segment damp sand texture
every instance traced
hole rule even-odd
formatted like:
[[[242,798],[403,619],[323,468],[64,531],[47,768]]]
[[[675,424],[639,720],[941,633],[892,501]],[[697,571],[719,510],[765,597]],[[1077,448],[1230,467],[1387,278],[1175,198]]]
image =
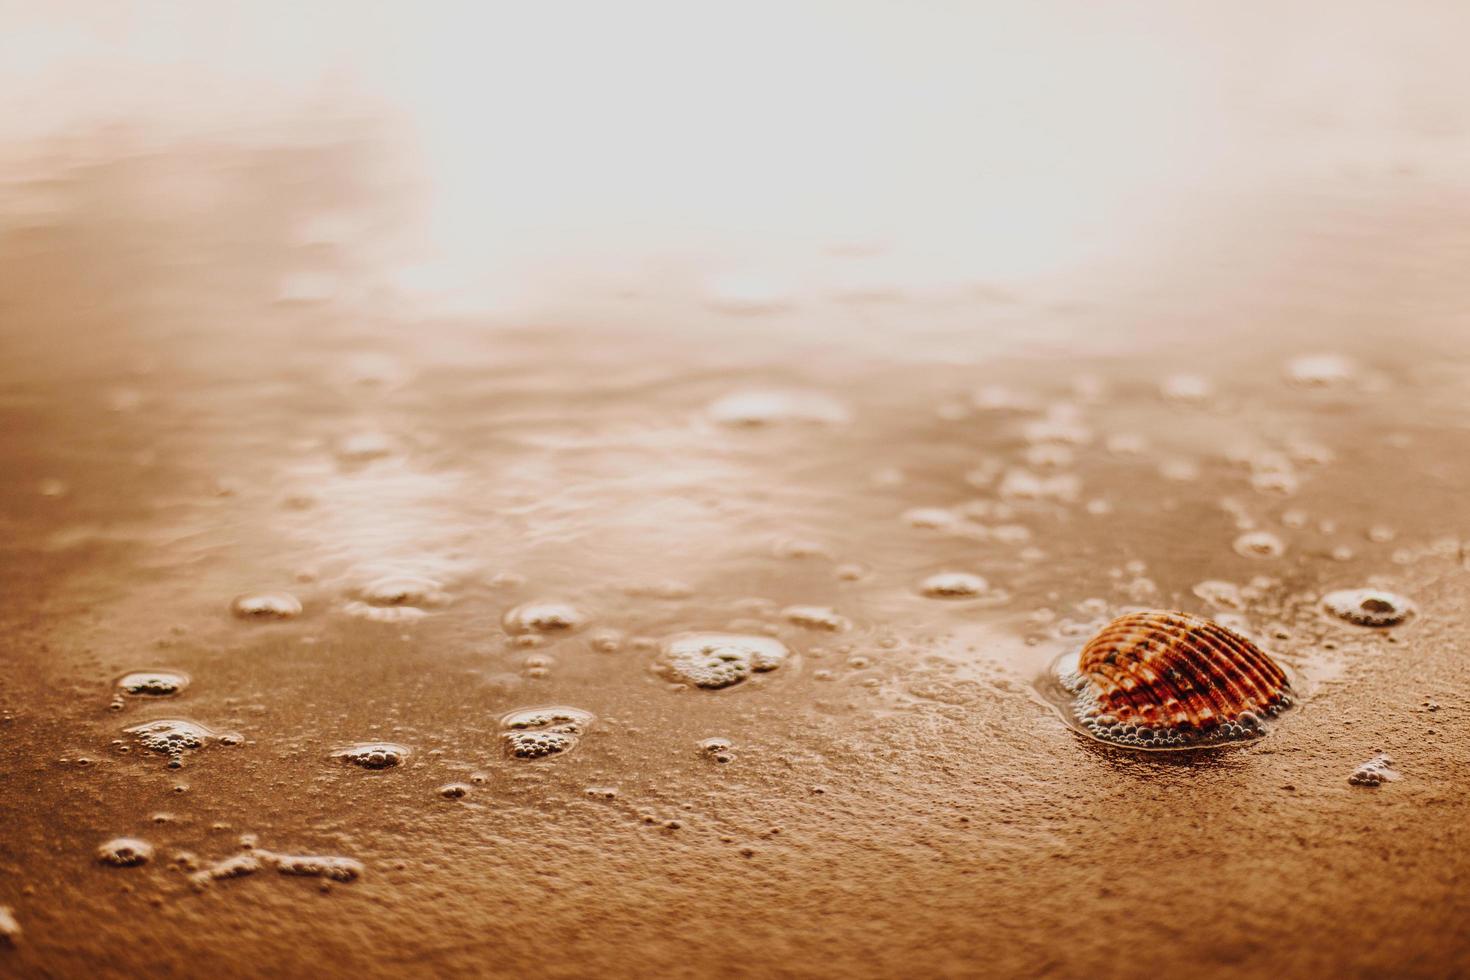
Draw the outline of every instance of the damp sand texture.
[[[262,14],[217,26],[192,14],[161,36],[157,16],[61,30],[50,13],[3,12],[26,51],[80,50],[89,74],[42,55],[6,60],[0,296],[0,976],[684,977],[1111,976],[1450,977],[1470,974],[1470,628],[1470,413],[1464,111],[1440,94],[1459,64],[1432,43],[1467,26],[1448,5],[1417,27],[1357,4],[1334,10],[1335,33],[1225,13],[1200,21],[1149,3],[1103,30],[1083,5],[1058,3],[989,41],[972,13],[856,11],[841,22],[755,9],[720,36],[757,45],[777,86],[728,88],[724,46],[692,39],[692,60],[601,14],[574,38],[530,10],[488,32],[404,15],[336,19],[279,62]],[[531,112],[503,94],[565,42],[607,86],[543,86]],[[479,87],[475,112],[442,97],[453,65],[514,75]],[[1003,87],[1074,139],[1056,154],[996,95]],[[1120,703],[1172,724],[1232,724],[1216,739],[1101,718]],[[464,130],[471,117],[510,136],[489,154]],[[306,82],[350,54],[341,88]],[[1131,677],[1158,697],[1087,690]],[[1045,51],[1046,76],[1003,53]],[[153,61],[184,35],[196,57]]]

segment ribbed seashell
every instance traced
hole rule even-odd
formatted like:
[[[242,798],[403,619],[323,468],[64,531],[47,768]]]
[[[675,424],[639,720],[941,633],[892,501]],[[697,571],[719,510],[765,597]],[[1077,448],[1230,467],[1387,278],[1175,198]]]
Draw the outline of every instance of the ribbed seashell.
[[[1107,741],[1152,748],[1181,748],[1212,743],[1250,740],[1264,734],[1265,718],[1277,715],[1293,702],[1286,672],[1249,639],[1214,622],[1181,612],[1147,611],[1124,615],[1107,624],[1081,651],[1076,672],[1068,685],[1076,697],[1076,721],[1095,736]]]

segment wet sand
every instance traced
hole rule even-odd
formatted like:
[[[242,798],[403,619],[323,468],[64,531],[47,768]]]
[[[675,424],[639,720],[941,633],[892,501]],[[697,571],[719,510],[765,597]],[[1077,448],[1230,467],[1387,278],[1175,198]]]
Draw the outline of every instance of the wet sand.
[[[830,242],[793,263],[654,257],[635,275],[566,262],[543,275],[534,298],[502,306],[412,258],[424,201],[391,122],[323,111],[243,138],[86,129],[9,143],[0,256],[0,562],[9,600],[0,606],[0,908],[0,971],[22,976],[502,976],[1456,976],[1468,973],[1470,692],[1463,596],[1469,582],[1470,352],[1462,275],[1470,197],[1422,134],[1398,144],[1405,159],[1356,168],[1312,162],[1193,194],[1172,229],[1047,273],[926,278],[879,243]],[[1143,754],[1106,746],[1073,731],[1038,691],[1047,670],[1113,616],[1134,608],[1182,609],[1238,627],[1292,671],[1301,703],[1260,742],[1218,751]],[[790,652],[716,690],[681,682],[671,644],[708,632],[778,640]],[[1333,617],[1321,597],[1360,586],[1392,590],[1417,608],[1403,625],[1371,629]],[[924,596],[925,577],[953,571],[985,580],[969,599]],[[201,725],[161,752],[129,730],[167,719]],[[182,675],[181,690],[128,693],[117,681],[135,671]],[[152,856],[129,867],[98,852],[120,837],[145,842]],[[1399,777],[1370,788],[1348,778],[1382,752]]]

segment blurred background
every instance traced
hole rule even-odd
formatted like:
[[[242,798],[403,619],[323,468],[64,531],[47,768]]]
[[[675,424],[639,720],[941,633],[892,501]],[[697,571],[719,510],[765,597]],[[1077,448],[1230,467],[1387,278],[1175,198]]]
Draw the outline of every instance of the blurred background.
[[[1465,976],[1467,680],[1464,627],[1469,461],[1470,3],[1150,0],[829,0],[491,2],[0,0],[0,687],[0,947],[0,965],[36,975],[690,975],[973,975],[1087,976],[1117,967],[1163,976]],[[1068,729],[1053,668],[1114,615],[1141,606],[1195,611],[1255,637],[1290,668],[1303,704],[1264,743],[1202,757],[1138,758]],[[724,691],[691,688],[667,662],[681,636],[715,630],[789,646],[790,657]],[[562,704],[588,729],[580,748],[538,761],[507,754],[509,717]],[[1399,629],[1374,629],[1323,609],[1323,595],[1367,587],[1419,611]],[[139,733],[154,723],[203,734],[175,771]],[[359,879],[237,874],[269,853]],[[1348,778],[1387,752],[1405,778],[1371,789]],[[347,762],[376,743],[406,764],[369,772]],[[125,681],[141,671],[183,679],[158,697]]]
[[[521,315],[533,311],[651,321],[638,296],[750,314],[806,305],[800,328],[832,336],[831,301],[969,302],[1038,291],[1053,302],[1155,293],[1182,274],[1207,293],[1222,262],[1237,285],[1284,263],[1312,261],[1311,223],[1331,210],[1336,229],[1387,195],[1400,202],[1396,222],[1460,201],[1467,154],[1467,68],[1452,39],[1470,27],[1470,10],[1457,3],[1159,3],[750,2],[736,7],[640,0],[622,3],[32,3],[8,1],[0,9],[0,154],[10,231],[72,206],[63,180],[103,161],[130,161],[107,195],[152,219],[230,209],[260,183],[268,150],[292,204],[287,240],[301,247],[332,245],[354,274],[285,283],[285,293],[405,297],[415,310]],[[913,333],[909,312],[870,321],[866,332]],[[681,331],[707,321],[676,312]]]

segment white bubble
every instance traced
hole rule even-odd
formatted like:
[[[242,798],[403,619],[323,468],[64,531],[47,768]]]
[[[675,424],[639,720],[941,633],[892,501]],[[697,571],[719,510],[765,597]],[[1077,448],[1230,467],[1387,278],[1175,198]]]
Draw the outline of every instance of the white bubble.
[[[810,605],[794,605],[782,610],[782,617],[792,624],[808,629],[832,632],[846,631],[851,625],[849,620],[830,607]]]
[[[1376,787],[1385,782],[1399,779],[1401,775],[1398,771],[1392,768],[1392,760],[1387,754],[1379,754],[1359,765],[1348,778],[1348,782],[1353,785]]]
[[[925,578],[919,585],[920,594],[930,598],[945,599],[969,599],[978,597],[988,591],[989,585],[984,577],[964,572],[940,572]]]
[[[408,747],[399,744],[386,742],[366,742],[347,746],[334,751],[331,755],[345,763],[369,770],[381,770],[400,767],[405,764],[412,752]]]
[[[1286,551],[1286,545],[1278,536],[1268,531],[1258,530],[1247,532],[1238,536],[1233,543],[1234,551],[1245,557],[1265,559],[1279,558]]]
[[[743,682],[753,674],[777,669],[790,657],[790,650],[781,642],[771,637],[747,634],[702,632],[681,634],[666,641],[657,667],[670,680],[708,689],[720,689]]]
[[[284,620],[295,618],[300,615],[303,609],[301,602],[294,596],[285,592],[265,592],[239,595],[231,602],[231,611],[238,618],[259,621]]]
[[[1398,625],[1413,616],[1416,610],[1411,600],[1390,592],[1373,589],[1346,589],[1328,593],[1323,599],[1323,605],[1332,615],[1357,625],[1375,627]]]
[[[519,605],[506,612],[503,618],[503,624],[507,632],[514,634],[544,634],[576,631],[587,623],[587,616],[577,608],[568,603],[553,601],[538,601]]]
[[[158,670],[156,671],[137,671],[126,674],[117,680],[117,687],[124,693],[135,696],[166,697],[180,693],[189,683],[189,677],[181,672]]]
[[[98,847],[97,856],[100,862],[117,867],[135,867],[146,863],[151,860],[154,854],[154,847],[149,843],[138,838],[120,837],[105,842]]]

